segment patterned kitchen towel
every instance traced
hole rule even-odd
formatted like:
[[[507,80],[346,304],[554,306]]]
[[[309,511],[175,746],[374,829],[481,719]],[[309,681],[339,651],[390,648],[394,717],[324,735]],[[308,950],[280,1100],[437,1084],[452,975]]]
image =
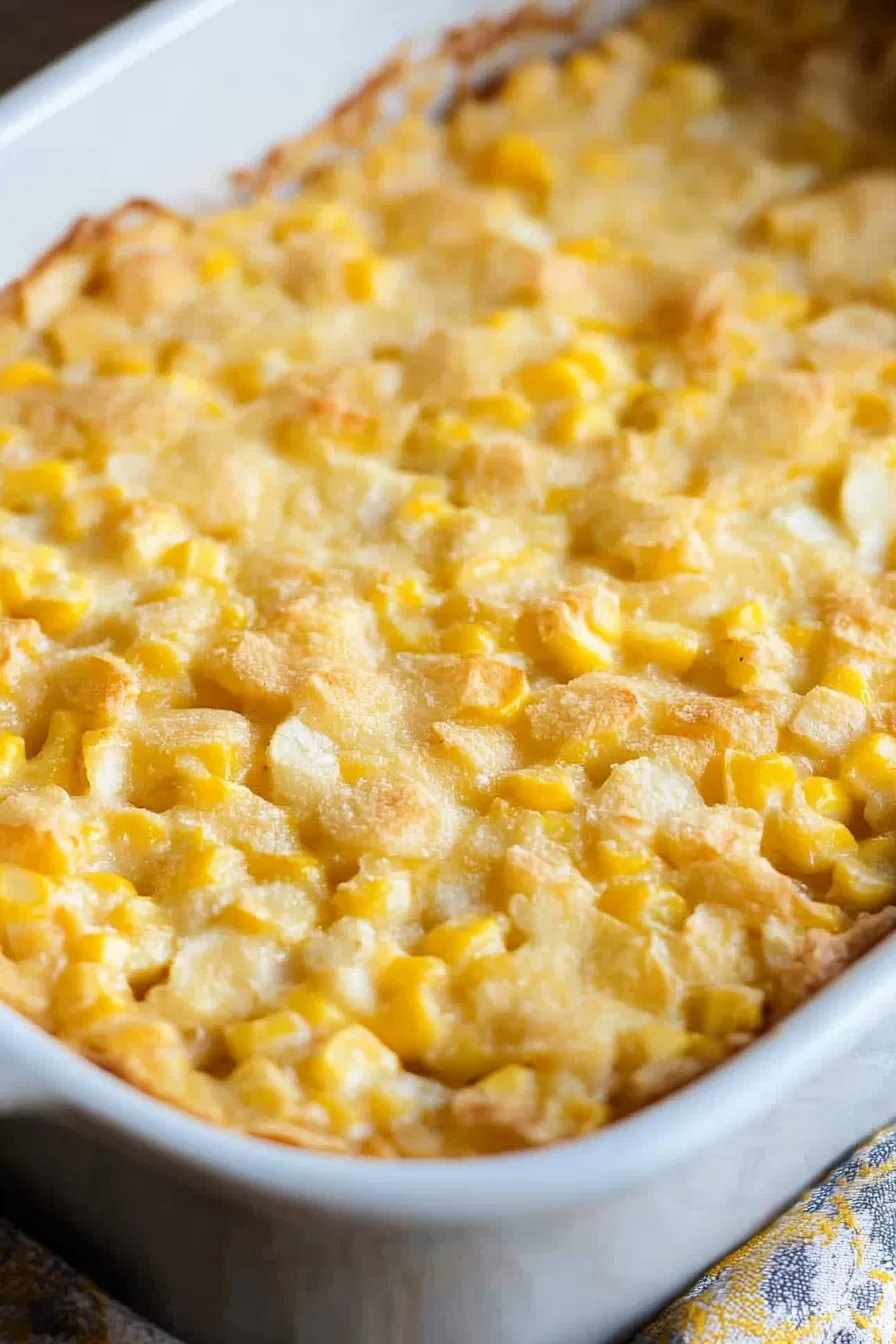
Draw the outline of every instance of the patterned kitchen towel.
[[[125,1308],[105,1296],[87,1279],[25,1236],[5,1220],[0,1219],[0,1341],[4,1344],[176,1344],[168,1335],[140,1320]]]
[[[667,1308],[653,1324],[642,1331],[633,1344],[893,1344],[896,1339],[896,1129],[883,1130],[849,1157],[775,1222],[704,1275],[686,1295]]]
[[[641,1332],[632,1344],[893,1344],[896,1339],[896,1128],[889,1128],[856,1151],[782,1217],[702,1277],[690,1291]],[[0,1219],[0,1344],[177,1344],[169,1337],[106,1297],[81,1275]]]

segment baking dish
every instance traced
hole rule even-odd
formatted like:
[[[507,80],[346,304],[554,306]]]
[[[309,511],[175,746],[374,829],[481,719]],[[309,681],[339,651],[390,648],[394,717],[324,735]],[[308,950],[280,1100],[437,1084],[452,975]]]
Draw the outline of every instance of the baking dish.
[[[885,989],[894,950],[885,944],[747,1053],[677,1096],[589,1140],[539,1153],[461,1163],[375,1164],[283,1150],[213,1131],[152,1102],[71,1056],[23,1022],[4,1013],[3,1158],[7,1179],[84,1243],[106,1250],[113,1287],[187,1341],[341,1340],[558,1344],[611,1339],[630,1329],[702,1267],[759,1224],[844,1146],[890,1114],[892,1060],[886,1049]],[[0,175],[9,204],[0,241],[0,272],[13,275],[79,211],[102,209],[140,190],[177,203],[213,187],[225,165],[254,157],[286,128],[312,124],[421,23],[411,4],[391,5],[372,22],[360,3],[335,5],[321,16],[273,0],[183,4],[165,1],[8,99],[0,118]],[[442,1],[426,13],[432,29],[471,22],[483,6]],[[309,54],[301,81],[295,81],[296,52]]]

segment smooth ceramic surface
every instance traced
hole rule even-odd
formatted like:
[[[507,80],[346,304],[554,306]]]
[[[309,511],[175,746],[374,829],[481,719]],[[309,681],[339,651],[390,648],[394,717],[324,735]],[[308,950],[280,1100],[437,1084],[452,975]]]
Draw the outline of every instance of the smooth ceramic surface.
[[[0,1111],[0,1170],[76,1249],[95,1248],[100,1270],[135,1305],[194,1344],[605,1344],[633,1327],[706,1265],[764,1221],[838,1154],[896,1111],[896,1055],[889,1043],[896,1025],[896,941],[889,940],[750,1050],[683,1092],[589,1139],[548,1150],[454,1164],[374,1162],[298,1152],[209,1128],[106,1076],[6,1010],[0,1009]],[[221,194],[224,169],[251,160],[277,138],[312,124],[422,22],[416,0],[331,0],[327,6],[280,0],[162,0],[0,102],[0,280],[18,273],[80,213],[101,211],[136,193],[182,204]],[[502,0],[428,0],[426,25],[434,30],[510,9]]]

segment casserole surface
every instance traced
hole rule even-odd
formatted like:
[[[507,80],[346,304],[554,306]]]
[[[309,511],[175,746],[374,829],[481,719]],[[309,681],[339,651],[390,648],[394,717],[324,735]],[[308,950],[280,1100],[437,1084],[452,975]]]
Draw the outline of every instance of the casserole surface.
[[[892,542],[891,147],[864,120],[891,95],[887,63],[868,69],[869,28],[795,18],[791,44],[747,19],[729,30],[701,7],[671,6],[565,63],[520,69],[494,99],[465,101],[444,127],[412,116],[290,198],[189,220],[147,206],[80,232],[11,294],[0,335],[6,684],[0,892],[6,999],[125,1077],[208,1118],[308,1146],[430,1156],[539,1144],[585,1132],[692,1076],[741,1045],[892,926],[894,800]]]

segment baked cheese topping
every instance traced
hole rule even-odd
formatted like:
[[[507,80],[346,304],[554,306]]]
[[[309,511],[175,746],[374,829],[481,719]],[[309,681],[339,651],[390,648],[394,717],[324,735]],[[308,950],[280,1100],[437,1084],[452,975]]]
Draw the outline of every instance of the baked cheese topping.
[[[0,323],[0,996],[68,1043],[148,1091],[213,1121],[302,1146],[408,1156],[471,1155],[582,1136],[733,1053],[893,926],[896,860],[896,137],[882,132],[896,96],[894,44],[835,6],[718,5],[677,0],[564,61],[520,67],[491,98],[466,98],[443,125],[411,114],[285,199],[276,193],[196,219],[138,206],[116,224],[84,229],[9,295]]]

